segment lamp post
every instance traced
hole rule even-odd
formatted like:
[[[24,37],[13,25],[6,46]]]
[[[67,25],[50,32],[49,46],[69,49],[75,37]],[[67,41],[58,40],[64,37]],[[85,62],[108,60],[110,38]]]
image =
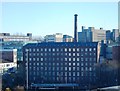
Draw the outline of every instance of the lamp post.
[[[26,51],[27,54],[26,57],[27,58],[26,63],[26,88],[28,91],[29,86],[28,85],[29,81],[28,83],[28,48]]]

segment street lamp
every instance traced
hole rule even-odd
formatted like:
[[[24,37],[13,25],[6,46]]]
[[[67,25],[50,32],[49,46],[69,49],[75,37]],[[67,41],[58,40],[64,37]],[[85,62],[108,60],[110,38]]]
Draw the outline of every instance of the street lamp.
[[[29,81],[28,83],[28,49],[26,49],[26,55],[27,53],[26,58],[27,58],[26,62],[27,60],[26,71],[26,87],[27,91],[29,87],[28,85]]]

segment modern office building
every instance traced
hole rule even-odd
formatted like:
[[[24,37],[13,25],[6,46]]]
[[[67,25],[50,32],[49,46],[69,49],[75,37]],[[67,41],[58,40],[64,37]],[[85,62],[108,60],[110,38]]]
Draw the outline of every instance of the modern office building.
[[[73,42],[73,37],[68,35],[63,35],[63,42]]]
[[[96,29],[93,27],[88,27],[88,29],[84,29],[86,28],[83,26],[82,27],[82,32],[78,32],[78,41],[81,42],[101,42],[101,40],[106,40],[106,31],[108,30],[103,30],[103,28],[97,29]]]
[[[117,42],[118,41],[119,33],[119,29],[113,29],[112,33],[113,31],[113,41]]]
[[[10,35],[10,33],[0,33],[0,41],[30,41],[32,36],[32,34],[31,33],[27,33],[27,36],[23,35],[18,35],[20,34],[16,35],[18,34],[14,35]]]
[[[44,37],[44,41],[47,42],[63,42],[63,37],[62,33],[58,33],[51,35],[47,35]]]
[[[28,44],[23,47],[23,57],[26,75],[28,77],[25,77],[27,82],[29,86],[32,84],[38,84],[39,87],[40,85],[41,84],[74,84],[74,83],[79,85],[80,89],[89,89],[95,87],[97,77],[96,72],[95,66],[99,61],[99,44],[96,42],[89,42],[85,43],[75,42],[54,42],[50,43],[40,43]]]

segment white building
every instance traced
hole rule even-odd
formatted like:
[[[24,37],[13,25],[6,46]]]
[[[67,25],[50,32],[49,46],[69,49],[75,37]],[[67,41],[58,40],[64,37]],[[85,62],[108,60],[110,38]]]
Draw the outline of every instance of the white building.
[[[0,41],[30,41],[32,38],[32,34],[28,33],[27,32],[27,36],[23,35],[10,35],[10,33],[0,33]]]
[[[0,73],[4,73],[6,71],[10,68],[15,67],[16,69],[17,65],[17,49],[1,49],[0,52],[0,56],[1,54],[0,59]]]
[[[57,34],[50,35],[46,35],[44,38],[45,42],[63,42],[63,37],[62,33],[55,33]]]
[[[93,27],[88,27],[88,29],[84,29],[86,28],[83,26],[82,27],[82,32],[78,32],[78,41],[81,42],[100,42],[102,40],[106,40],[106,31],[108,30],[103,30],[103,28],[97,29],[96,29]]]

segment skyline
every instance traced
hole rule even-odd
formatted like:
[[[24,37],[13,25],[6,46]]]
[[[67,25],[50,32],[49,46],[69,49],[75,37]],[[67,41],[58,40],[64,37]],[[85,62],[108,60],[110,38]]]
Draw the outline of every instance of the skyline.
[[[118,3],[116,2],[100,2],[102,3],[94,2],[85,2],[65,3],[61,2],[57,3],[47,2],[49,3],[37,2],[31,3],[29,2],[15,3],[10,2],[12,3],[2,3],[2,31],[7,32],[9,32],[13,34],[17,33],[21,33],[25,34],[28,33],[28,32],[33,34],[34,35],[38,35],[43,36],[51,34],[59,33],[66,34],[73,36],[74,32],[74,14],[78,14],[78,32],[82,31],[81,30],[81,26],[90,27],[94,27],[98,30],[101,26],[104,29],[110,30],[118,28]]]

